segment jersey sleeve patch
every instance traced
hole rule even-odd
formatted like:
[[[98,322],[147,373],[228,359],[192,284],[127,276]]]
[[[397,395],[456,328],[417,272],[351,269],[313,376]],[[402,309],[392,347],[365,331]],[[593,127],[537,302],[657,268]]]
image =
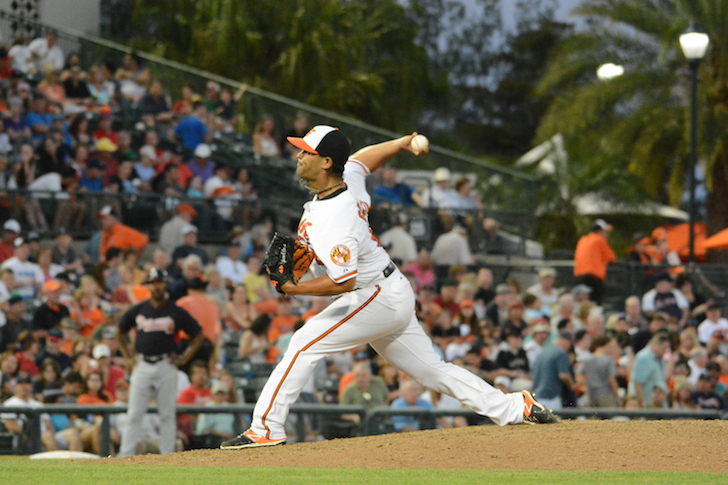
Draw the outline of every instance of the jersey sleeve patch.
[[[350,252],[347,246],[340,244],[333,247],[330,253],[331,259],[333,263],[339,266],[346,266],[350,262],[351,258]]]

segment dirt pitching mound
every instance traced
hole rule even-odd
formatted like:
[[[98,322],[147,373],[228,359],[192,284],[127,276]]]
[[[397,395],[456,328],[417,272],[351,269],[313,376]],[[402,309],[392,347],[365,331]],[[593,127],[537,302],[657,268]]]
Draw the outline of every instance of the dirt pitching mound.
[[[100,464],[226,466],[273,466],[331,468],[396,468],[471,469],[670,471],[728,472],[728,458],[724,446],[728,432],[728,421],[566,421],[553,425],[530,426],[524,425],[503,427],[485,426],[384,435],[233,451],[217,450],[198,450],[166,455],[147,455],[128,458],[112,458],[94,461]]]

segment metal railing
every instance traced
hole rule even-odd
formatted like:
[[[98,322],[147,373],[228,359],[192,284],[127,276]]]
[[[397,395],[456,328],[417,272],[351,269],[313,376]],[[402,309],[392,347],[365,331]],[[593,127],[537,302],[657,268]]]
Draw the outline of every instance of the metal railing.
[[[360,430],[366,435],[375,435],[393,431],[381,425],[395,416],[415,417],[421,420],[420,429],[435,429],[437,418],[460,416],[481,421],[486,425],[490,420],[470,410],[428,410],[419,408],[397,409],[382,407],[367,411],[364,407],[358,406],[315,404],[298,404],[291,407],[290,414],[299,416],[308,415],[320,415],[339,416],[347,414],[357,414],[360,418]],[[30,454],[42,451],[41,432],[41,415],[46,414],[57,414],[98,415],[102,416],[100,431],[100,456],[107,456],[111,454],[111,436],[110,415],[126,413],[126,406],[53,404],[37,408],[10,406],[0,408],[3,414],[21,415],[25,417],[24,433],[28,438],[24,452]],[[705,420],[728,419],[728,414],[710,410],[670,410],[650,409],[630,410],[614,408],[564,408],[555,412],[563,419],[587,418],[592,419],[609,419],[620,418],[653,420],[670,419],[684,419]],[[244,417],[252,415],[254,404],[231,404],[223,406],[202,406],[180,405],[176,407],[176,415],[187,414],[234,414],[233,431],[236,435],[243,431],[242,426]],[[296,427],[298,441],[304,441],[306,434],[303,419],[297,419]],[[157,413],[156,407],[150,407],[148,412]]]
[[[161,225],[174,215],[176,206],[184,202],[193,206],[199,215],[193,222],[199,227],[198,240],[202,243],[224,243],[230,229],[239,225],[249,230],[252,223],[265,219],[273,220],[277,229],[287,231],[290,226],[289,222],[300,217],[303,205],[311,196],[292,180],[295,174],[292,168],[269,161],[241,157],[237,159],[228,159],[231,167],[246,168],[256,182],[256,190],[260,195],[254,199],[204,199],[168,196],[153,192],[144,191],[134,194],[108,192],[60,191],[15,189],[0,191],[0,221],[12,218],[21,221],[21,227],[32,230],[26,222],[29,201],[38,204],[50,227],[54,227],[59,207],[72,201],[85,205],[85,215],[81,224],[76,226],[65,226],[74,237],[87,239],[100,228],[94,214],[105,205],[111,205],[121,222],[147,234],[152,240],[156,239]],[[420,249],[431,249],[442,230],[440,211],[433,209],[374,206],[370,215],[371,224],[375,234],[380,234],[397,224],[399,214],[406,214],[410,231]],[[476,222],[491,214],[480,211],[465,211],[474,222],[471,243],[474,251],[478,250],[482,232],[481,226]],[[514,243],[509,248],[508,257],[523,256],[525,246],[521,243]],[[289,180],[287,190],[274,184],[274,179],[278,184],[283,180]]]
[[[28,439],[25,451],[30,454],[42,451],[41,430],[41,415],[48,414],[98,415],[102,417],[100,428],[100,456],[107,456],[111,455],[111,432],[110,415],[127,413],[127,406],[62,404],[50,404],[37,408],[30,408],[19,406],[0,407],[2,414],[12,414],[25,416],[24,433]],[[209,406],[177,405],[176,410],[177,416],[185,414],[233,414],[233,433],[237,435],[243,432],[242,424],[245,417],[252,415],[254,404],[231,404],[223,407]],[[340,415],[349,414],[358,414],[363,422],[366,414],[364,407],[356,406],[303,404],[298,404],[291,407],[290,414],[300,416],[314,414]],[[296,425],[297,438],[302,442],[306,435],[303,419],[298,419]],[[157,413],[157,408],[153,406],[148,409],[148,413]]]

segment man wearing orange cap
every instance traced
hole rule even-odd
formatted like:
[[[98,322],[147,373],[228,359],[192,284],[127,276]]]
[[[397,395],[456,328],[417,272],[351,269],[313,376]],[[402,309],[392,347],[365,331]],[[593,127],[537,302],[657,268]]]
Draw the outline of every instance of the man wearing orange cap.
[[[133,248],[137,250],[140,257],[149,241],[148,236],[130,227],[119,222],[113,214],[111,206],[106,206],[97,213],[101,225],[102,233],[99,251],[99,262],[105,262],[106,254],[107,250],[111,247],[116,247],[122,250]]]
[[[574,259],[574,275],[576,279],[576,284],[585,284],[591,288],[591,300],[601,305],[604,289],[604,282],[606,278],[608,264],[616,261],[616,255],[606,239],[612,227],[603,220],[599,218],[595,223],[590,233],[581,237],[577,244]]]
[[[182,229],[191,224],[194,218],[198,215],[196,210],[190,205],[186,204],[179,204],[176,209],[176,215],[163,224],[160,229],[159,238],[159,247],[170,257],[175,248],[183,244]]]
[[[71,316],[68,308],[60,302],[61,292],[62,287],[60,282],[56,280],[49,280],[43,286],[43,293],[45,297],[45,302],[37,308],[33,315],[32,326],[34,331],[42,335],[58,327],[62,319]]]

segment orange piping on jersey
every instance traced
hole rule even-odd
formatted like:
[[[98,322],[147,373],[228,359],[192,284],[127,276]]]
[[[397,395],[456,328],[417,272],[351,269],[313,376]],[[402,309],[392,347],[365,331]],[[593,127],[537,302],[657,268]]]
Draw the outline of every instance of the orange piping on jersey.
[[[355,163],[359,165],[364,169],[367,174],[371,173],[370,172],[369,168],[364,164],[358,160],[350,159],[349,162]]]
[[[357,274],[358,271],[354,271],[353,273],[348,273],[339,277],[340,278],[333,278],[334,281],[337,282],[345,278],[348,278]]]
[[[266,418],[271,410],[278,392],[286,378],[290,372],[300,353],[309,349],[313,345],[331,333],[346,322],[363,309],[374,300],[381,290],[380,285],[375,285],[376,290],[372,296],[367,301],[354,311],[325,332],[298,351],[287,368],[271,399],[270,404],[262,418],[262,424],[266,431],[266,438],[270,440],[270,430],[265,423]]]

